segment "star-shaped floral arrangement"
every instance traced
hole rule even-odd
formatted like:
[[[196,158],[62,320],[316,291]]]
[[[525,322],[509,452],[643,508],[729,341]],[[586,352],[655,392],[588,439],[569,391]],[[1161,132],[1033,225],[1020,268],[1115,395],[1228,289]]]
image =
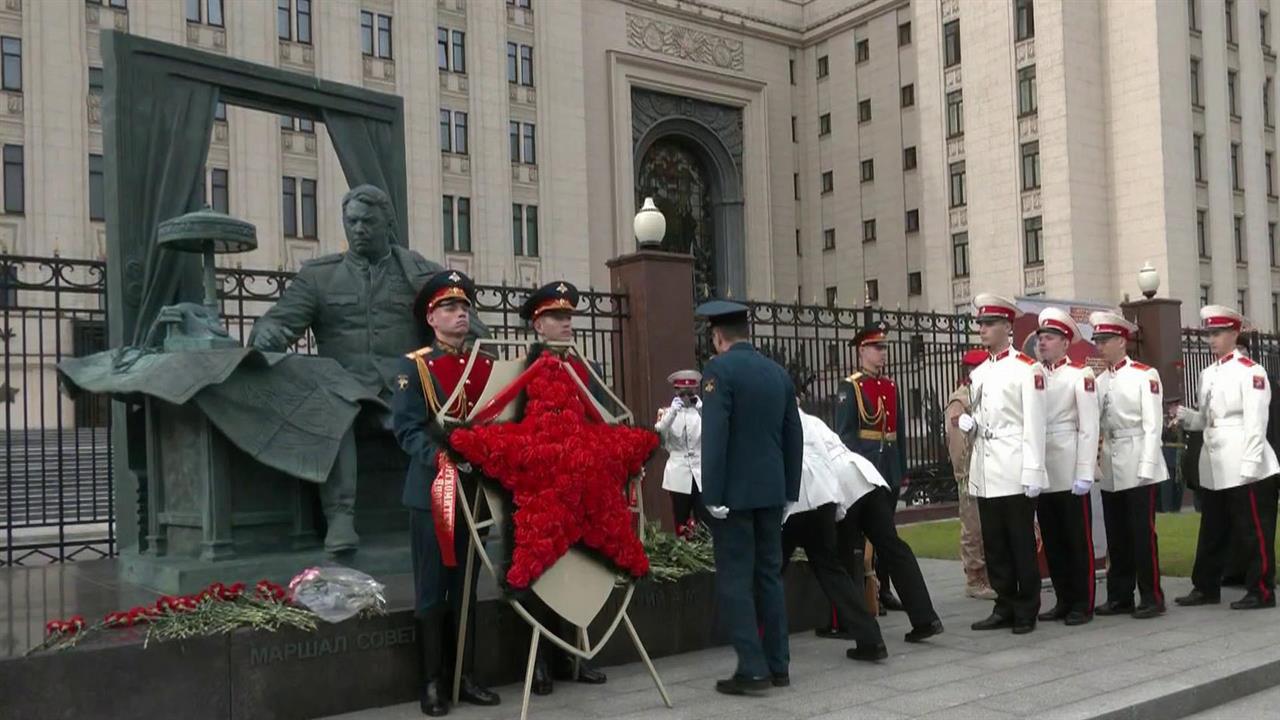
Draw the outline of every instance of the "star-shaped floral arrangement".
[[[526,402],[521,420],[458,428],[449,434],[449,444],[454,452],[513,494],[514,549],[505,580],[511,589],[526,589],[573,546],[580,543],[636,579],[647,574],[650,564],[635,530],[625,491],[628,480],[637,474],[660,443],[656,433],[646,429],[600,422],[585,392],[573,377],[571,365],[551,352],[544,352],[517,381],[525,388]]]

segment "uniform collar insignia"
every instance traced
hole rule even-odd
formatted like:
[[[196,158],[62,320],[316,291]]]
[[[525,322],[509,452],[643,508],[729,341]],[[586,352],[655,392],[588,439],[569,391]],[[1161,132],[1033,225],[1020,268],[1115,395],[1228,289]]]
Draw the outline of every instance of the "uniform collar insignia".
[[[1129,362],[1129,358],[1125,357],[1113,366],[1111,368],[1112,372],[1116,372],[1125,367]]]
[[[1228,362],[1234,358],[1236,354],[1234,350],[1224,356],[1218,360],[1219,364],[1224,364]]]
[[[999,361],[1010,355],[1011,348],[1007,348],[1002,351],[992,356],[993,361]]]

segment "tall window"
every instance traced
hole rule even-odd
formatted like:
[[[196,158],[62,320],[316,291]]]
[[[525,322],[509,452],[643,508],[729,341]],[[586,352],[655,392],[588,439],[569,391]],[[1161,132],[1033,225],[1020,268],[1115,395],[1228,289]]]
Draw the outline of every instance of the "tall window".
[[[227,120],[226,107],[225,102],[220,101],[215,104],[214,117],[215,121],[220,121],[224,122]]]
[[[315,179],[300,179],[301,236],[305,238],[318,238],[318,228],[317,183]]]
[[[361,48],[364,55],[388,59],[393,58],[392,31],[392,18],[387,15],[365,11],[361,11]]]
[[[445,252],[471,253],[470,218],[470,201],[467,197],[444,195],[442,199],[443,237]]]
[[[522,160],[525,164],[536,165],[536,152],[535,125],[532,123],[524,123],[522,127]]]
[[[1036,86],[1036,67],[1032,65],[1018,71],[1017,75],[1018,85],[1018,97],[1019,115],[1023,116],[1036,113],[1038,106]]]
[[[836,245],[835,231],[833,228],[823,229],[823,250],[834,250]]]
[[[867,302],[879,302],[878,280],[874,279],[869,279],[865,281],[865,297]]]
[[[1270,265],[1273,269],[1279,266],[1277,262],[1280,256],[1277,252],[1277,235],[1276,230],[1277,226],[1277,222],[1268,222],[1268,241]]]
[[[1189,26],[1190,30],[1198,32],[1200,29],[1198,14],[1198,8],[1199,0],[1187,0]]]
[[[1229,112],[1232,117],[1238,117],[1237,92],[1237,72],[1228,70],[1228,106]]]
[[[1015,0],[1016,32],[1016,40],[1021,41],[1034,37],[1034,23],[1033,0]]]
[[[537,257],[539,252],[538,245],[537,206],[531,205],[513,204],[512,226],[514,254],[518,256]]]
[[[825,113],[819,116],[819,137],[831,134],[831,113]]]
[[[1201,96],[1200,67],[1200,59],[1193,57],[1190,60],[1190,91],[1192,104],[1197,107],[1202,106]]]
[[[863,39],[856,42],[856,63],[861,63],[869,61],[870,57],[869,39]]]
[[[798,201],[801,199],[800,194],[800,190],[799,173],[793,173],[793,191],[794,199]]]
[[[1024,191],[1040,188],[1040,170],[1038,140],[1022,144],[1021,149],[1022,187]]]
[[[1226,38],[1228,43],[1236,43],[1235,14],[1235,4],[1234,0],[1225,0],[1224,4],[1225,16],[1225,26]]]
[[[1265,52],[1269,52],[1270,48],[1269,14],[1265,11],[1259,11],[1260,34],[1261,44]]]
[[[90,93],[101,93],[104,88],[104,70],[100,67],[88,66],[88,89]]]
[[[874,180],[874,160],[872,159],[861,160],[861,182],[869,182]]]
[[[964,278],[969,276],[969,245],[967,232],[952,234],[953,275],[957,278]]]
[[[520,59],[520,84],[531,87],[534,85],[533,55],[533,47],[526,45],[520,45],[519,49]]]
[[[89,215],[91,221],[105,221],[105,201],[103,156],[99,154],[89,154]]]
[[[1280,294],[1273,293],[1271,296],[1271,312],[1273,320],[1273,332],[1280,331]]]
[[[829,73],[829,63],[828,56],[824,55],[817,59],[817,78],[822,79],[827,77]]]
[[[912,29],[910,21],[898,25],[898,44],[900,48],[908,45],[912,42]]]
[[[900,94],[901,107],[905,108],[914,106],[914,84],[909,84],[901,87]]]
[[[877,229],[876,219],[868,219],[863,221],[863,242],[874,242],[877,238],[876,227]]]
[[[277,0],[277,30],[278,38],[284,40],[295,40],[303,44],[311,44],[312,40],[311,11],[312,0]],[[296,39],[293,33],[296,24]],[[291,12],[291,4],[296,12]],[[365,54],[373,54],[371,50]]]
[[[1210,248],[1207,236],[1207,209],[1199,208],[1196,212],[1197,232],[1198,254],[1200,258],[1206,259],[1210,258]]]
[[[859,117],[859,122],[869,122],[872,118],[872,114],[871,99],[860,100],[858,107]]]
[[[1200,285],[1200,307],[1204,307],[1210,304],[1211,296],[1211,285]]]
[[[1273,197],[1276,195],[1275,189],[1274,168],[1274,153],[1269,151],[1265,153],[1265,166],[1267,194]]]
[[[1042,218],[1038,216],[1024,219],[1024,249],[1026,266],[1043,264]]]
[[[297,222],[297,184],[295,178],[289,177],[282,177],[282,230],[285,237],[298,237]]]
[[[954,208],[966,205],[965,168],[965,164],[962,160],[961,162],[953,163],[949,166],[950,190],[950,206]]]
[[[905,232],[910,233],[914,233],[919,231],[920,224],[919,217],[919,209],[911,209],[906,212],[905,217]]]
[[[21,145],[3,145],[3,154],[4,213],[9,214],[23,214],[25,207],[24,182],[24,151]]]
[[[962,94],[960,90],[956,90],[948,93],[946,97],[947,119],[947,134],[948,138],[953,138],[962,135],[964,131],[963,116],[963,105]]]
[[[1247,288],[1241,288],[1237,290],[1237,301],[1238,311],[1242,314],[1247,314]]]
[[[1234,190],[1241,190],[1239,166],[1240,143],[1232,143],[1231,146],[1230,166],[1232,186]]]
[[[903,149],[903,170],[913,170],[917,168],[917,151],[915,146],[911,146]]]
[[[834,186],[833,171],[823,171],[820,177],[822,193],[824,194],[833,192]]]
[[[944,67],[949,68],[961,62],[961,50],[959,24],[958,19],[944,24]]]
[[[789,77],[791,85],[796,85],[795,64],[795,60],[790,58],[788,62],[789,70]]]
[[[464,155],[468,154],[468,117],[466,112],[458,111],[440,110],[440,126],[441,148],[443,152],[450,152]]]
[[[826,307],[831,308],[836,307],[838,295],[838,287],[834,286],[825,287],[825,295]]]
[[[1264,125],[1268,127],[1273,127],[1272,100],[1273,78],[1267,76],[1264,80],[1264,84],[1262,102],[1264,118]]]
[[[22,40],[16,37],[0,37],[0,64],[2,64],[2,72],[0,72],[0,89],[13,92],[21,92],[23,88],[22,77]]]
[[[1203,135],[1196,132],[1193,136],[1193,153],[1194,175],[1196,182],[1202,182],[1205,180],[1203,170]]]
[[[186,20],[190,23],[200,23],[204,22],[211,26],[224,27],[223,0],[186,0]],[[282,4],[288,0],[281,0]]]
[[[451,30],[451,71],[458,73],[466,73],[465,32],[457,30]]]
[[[908,296],[918,296],[922,295],[922,273],[918,271],[908,273]]]
[[[1246,241],[1243,223],[1243,216],[1237,214],[1234,218],[1233,231],[1235,250],[1235,259],[1238,264],[1242,264],[1246,262]]]

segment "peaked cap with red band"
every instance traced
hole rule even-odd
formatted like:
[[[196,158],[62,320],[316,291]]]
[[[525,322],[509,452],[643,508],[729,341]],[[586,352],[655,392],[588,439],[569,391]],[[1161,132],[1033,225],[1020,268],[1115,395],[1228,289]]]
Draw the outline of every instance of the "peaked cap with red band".
[[[1002,296],[988,293],[976,295],[973,301],[976,319],[980,321],[987,320],[1005,320],[1011,322],[1021,314],[1014,301]]]
[[[702,374],[696,370],[681,370],[675,372],[668,376],[667,381],[677,389],[696,388],[700,385]]]
[[[1050,307],[1041,311],[1038,317],[1038,332],[1055,332],[1066,337],[1068,341],[1073,342],[1081,338],[1079,328],[1070,314],[1060,308]]]
[[[529,322],[536,320],[540,315],[550,311],[564,311],[573,312],[577,307],[580,295],[579,290],[572,284],[566,281],[560,280],[551,282],[532,292],[520,309],[520,317]]]
[[[1200,309],[1200,317],[1202,321],[1203,328],[1208,330],[1221,329],[1241,330],[1246,322],[1242,314],[1228,307],[1220,305],[1208,305]]]
[[[1120,336],[1128,340],[1133,338],[1139,330],[1138,326],[1117,313],[1104,311],[1090,313],[1089,322],[1093,329],[1093,334],[1095,338],[1100,335],[1115,335]]]
[[[475,285],[470,277],[458,270],[444,269],[430,276],[415,297],[413,311],[415,320],[425,326],[428,335],[435,335],[426,322],[427,314],[441,304],[450,300],[464,302],[474,307],[476,294]]]
[[[860,347],[867,345],[886,344],[888,339],[888,325],[882,322],[877,322],[864,327],[856,334],[851,343],[854,347]]]

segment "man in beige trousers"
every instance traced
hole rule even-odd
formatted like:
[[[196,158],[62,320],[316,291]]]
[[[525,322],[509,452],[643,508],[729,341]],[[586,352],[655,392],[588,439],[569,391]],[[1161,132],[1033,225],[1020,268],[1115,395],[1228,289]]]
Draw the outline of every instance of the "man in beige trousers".
[[[997,594],[990,586],[986,571],[980,522],[977,505],[968,493],[968,478],[970,458],[973,446],[973,435],[960,431],[955,422],[958,417],[971,412],[971,396],[968,373],[987,359],[988,355],[984,350],[977,349],[966,352],[962,359],[960,384],[950,397],[946,409],[946,431],[948,451],[958,488],[960,529],[960,554],[966,577],[966,595],[977,599],[994,600]]]

